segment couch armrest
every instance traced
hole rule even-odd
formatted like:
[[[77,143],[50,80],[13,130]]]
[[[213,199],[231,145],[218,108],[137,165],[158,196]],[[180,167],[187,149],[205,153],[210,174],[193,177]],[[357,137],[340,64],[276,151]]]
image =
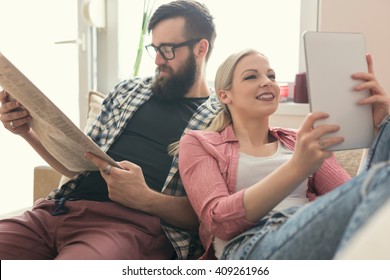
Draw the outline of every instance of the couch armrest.
[[[48,166],[38,166],[34,168],[34,193],[33,195],[34,203],[37,199],[46,197],[51,191],[59,186],[60,179],[62,175],[50,167]]]

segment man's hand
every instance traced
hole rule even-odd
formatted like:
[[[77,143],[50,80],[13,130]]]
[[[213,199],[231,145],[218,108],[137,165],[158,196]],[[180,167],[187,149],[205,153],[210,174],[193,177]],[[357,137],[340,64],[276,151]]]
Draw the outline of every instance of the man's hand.
[[[98,167],[107,184],[110,199],[124,206],[142,211],[155,216],[159,217],[167,223],[180,228],[193,231],[198,231],[199,224],[198,219],[187,197],[185,196],[178,197],[164,194],[151,190],[146,184],[143,173],[140,167],[128,161],[123,161],[118,163],[123,169],[111,166],[104,160],[91,153],[84,154],[94,165]]]
[[[12,99],[7,92],[3,90],[0,93],[0,119],[6,129],[10,131],[15,134],[22,135],[22,136],[26,134],[30,131],[30,127],[29,123],[32,118],[27,110],[17,101]]]
[[[99,169],[102,176],[107,183],[109,198],[114,201],[128,207],[148,212],[148,206],[152,200],[152,196],[155,194],[159,194],[149,188],[146,183],[141,169],[139,166],[128,161],[123,161],[118,164],[124,168],[122,169],[112,166],[112,167],[104,160],[91,153],[86,153],[85,157],[89,160]]]

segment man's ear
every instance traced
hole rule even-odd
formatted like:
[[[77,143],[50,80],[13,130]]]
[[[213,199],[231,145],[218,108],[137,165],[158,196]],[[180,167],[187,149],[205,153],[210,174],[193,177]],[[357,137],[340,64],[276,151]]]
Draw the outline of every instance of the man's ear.
[[[201,39],[197,45],[198,46],[194,49],[196,57],[206,56],[206,55],[208,52],[209,47],[209,43],[208,40],[204,39]]]
[[[226,105],[231,103],[231,100],[228,93],[230,91],[225,90],[221,90],[223,89],[219,90],[217,94],[218,94],[219,99],[222,103],[226,104]]]

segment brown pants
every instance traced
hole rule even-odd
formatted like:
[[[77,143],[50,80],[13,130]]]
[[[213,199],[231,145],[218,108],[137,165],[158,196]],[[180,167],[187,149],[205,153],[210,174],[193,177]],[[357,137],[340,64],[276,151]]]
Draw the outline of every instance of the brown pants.
[[[80,201],[67,201],[66,206],[70,210],[66,214],[52,217],[51,213],[54,208],[54,201],[42,200],[36,202],[32,211],[27,211],[21,216],[0,220],[0,259],[23,259],[27,260],[36,259],[88,259],[92,260],[99,259],[171,259],[174,255],[174,250],[163,231],[161,227],[159,218],[134,210],[124,207],[116,203],[79,200]]]

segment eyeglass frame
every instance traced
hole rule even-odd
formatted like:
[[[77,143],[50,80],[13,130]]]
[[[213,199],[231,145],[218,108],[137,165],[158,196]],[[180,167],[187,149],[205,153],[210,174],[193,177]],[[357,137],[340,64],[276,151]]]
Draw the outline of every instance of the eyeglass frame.
[[[154,46],[153,44],[146,45],[145,48],[149,55],[153,58],[155,58],[152,53],[147,49],[151,47],[154,49],[156,55],[158,51],[162,57],[166,60],[172,60],[176,57],[175,54],[175,49],[186,46],[191,46],[199,42],[203,38],[198,38],[196,39],[191,39],[181,43],[176,44],[174,43],[163,43],[158,46]],[[170,51],[172,52],[173,57],[171,58],[167,58],[161,49],[164,47],[170,47]]]

